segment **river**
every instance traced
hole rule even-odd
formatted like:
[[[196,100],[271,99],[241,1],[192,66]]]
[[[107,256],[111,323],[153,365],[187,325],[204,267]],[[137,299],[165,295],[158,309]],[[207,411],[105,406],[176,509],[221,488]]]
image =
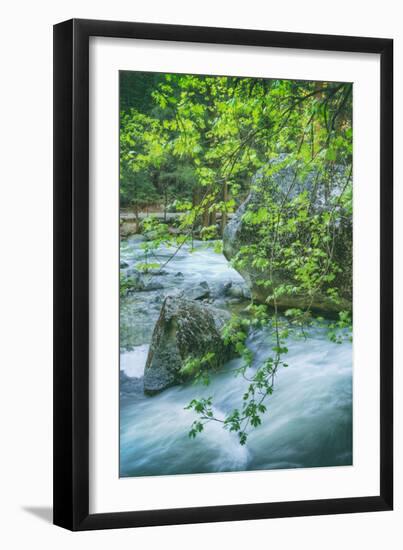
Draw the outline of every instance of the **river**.
[[[326,329],[311,329],[309,339],[293,338],[288,342],[287,367],[280,369],[276,376],[274,392],[267,400],[268,409],[262,420],[262,425],[252,431],[245,446],[240,446],[236,435],[225,431],[219,423],[211,422],[195,440],[188,437],[189,426],[196,417],[193,411],[185,410],[185,406],[195,397],[212,396],[216,414],[220,416],[239,406],[246,383],[241,376],[234,376],[233,369],[240,365],[240,359],[233,359],[218,373],[213,375],[209,387],[190,384],[170,388],[155,396],[145,396],[142,387],[143,372],[153,328],[165,295],[196,287],[203,282],[209,285],[215,306],[233,310],[241,309],[247,304],[242,296],[247,290],[241,276],[231,268],[224,256],[202,243],[196,243],[192,253],[185,244],[163,270],[163,274],[150,277],[149,290],[135,293],[121,298],[120,409],[120,477],[270,469],[352,465],[352,345],[348,340],[339,345],[328,341]],[[144,257],[140,237],[134,236],[121,241],[121,272],[126,273]],[[248,342],[255,354],[255,369],[270,352],[271,345],[269,332],[261,329],[251,334]],[[162,264],[171,256],[172,250],[163,247],[155,253]]]

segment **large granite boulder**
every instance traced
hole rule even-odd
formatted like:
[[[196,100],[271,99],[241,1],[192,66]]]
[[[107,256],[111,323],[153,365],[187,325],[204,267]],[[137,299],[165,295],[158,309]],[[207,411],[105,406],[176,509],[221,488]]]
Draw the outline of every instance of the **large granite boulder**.
[[[307,192],[311,203],[311,214],[331,209],[335,199],[342,193],[346,186],[348,176],[340,169],[334,168],[332,172],[322,176],[313,171],[307,174],[305,169],[299,176],[298,169],[295,165],[280,169],[270,176],[265,175],[263,171],[258,172],[252,180],[250,191],[246,199],[238,209],[225,229],[223,237],[223,253],[228,260],[236,258],[243,246],[258,243],[261,238],[255,226],[245,223],[244,214],[251,210],[256,212],[264,205],[268,195],[279,205],[285,204],[303,192]],[[331,299],[325,286],[315,293],[312,299],[305,294],[294,294],[281,296],[277,301],[279,308],[303,308],[310,307],[314,310],[332,313],[351,308],[352,294],[352,217],[347,213],[337,217],[337,221],[329,228],[334,236],[334,245],[333,258],[342,269],[331,285],[340,289],[340,299],[338,303]],[[272,294],[273,287],[267,287],[257,284],[257,280],[270,279],[269,273],[254,268],[248,260],[242,268],[235,266],[247,283],[256,302],[264,304],[268,296]],[[292,284],[294,275],[287,270],[277,271],[272,274],[274,286],[281,284]],[[296,235],[290,235],[288,245]],[[279,161],[285,161],[283,156]]]
[[[149,394],[157,393],[171,386],[182,383],[189,379],[190,375],[184,373],[185,362],[190,359],[200,359],[209,354],[215,354],[209,359],[208,367],[215,370],[231,357],[231,349],[224,343],[221,333],[224,325],[229,316],[225,311],[219,310],[201,302],[184,298],[183,295],[167,296],[162,306],[159,318],[155,326],[144,372],[144,391]]]

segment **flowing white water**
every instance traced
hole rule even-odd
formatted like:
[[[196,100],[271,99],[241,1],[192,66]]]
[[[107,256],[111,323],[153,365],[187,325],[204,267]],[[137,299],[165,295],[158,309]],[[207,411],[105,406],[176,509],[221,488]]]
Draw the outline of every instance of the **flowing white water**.
[[[163,288],[147,292],[139,292],[122,300],[121,309],[121,335],[120,476],[160,475],[186,473],[345,465],[352,463],[352,352],[350,343],[334,344],[328,340],[324,329],[314,329],[307,340],[296,339],[289,342],[288,367],[278,371],[273,395],[267,400],[268,409],[259,428],[251,432],[245,446],[239,445],[237,436],[224,430],[221,424],[211,422],[195,440],[188,438],[189,428],[196,414],[183,408],[195,397],[212,396],[217,416],[221,416],[239,406],[247,383],[241,376],[234,376],[232,369],[240,365],[240,359],[231,360],[221,372],[213,375],[211,384],[207,387],[191,384],[171,388],[153,397],[145,397],[142,391],[142,374],[153,327],[164,296],[185,287],[206,281],[212,289],[218,289],[226,282],[242,285],[242,278],[230,267],[223,256],[205,248],[200,248],[192,254],[184,247],[165,268],[166,274],[158,278]],[[250,336],[249,344],[255,353],[255,368],[270,352],[272,344],[268,332],[261,329]],[[122,243],[121,259],[131,266],[142,257],[137,238]],[[236,299],[220,301],[222,307],[237,307]],[[165,249],[159,251],[163,259],[173,252]]]

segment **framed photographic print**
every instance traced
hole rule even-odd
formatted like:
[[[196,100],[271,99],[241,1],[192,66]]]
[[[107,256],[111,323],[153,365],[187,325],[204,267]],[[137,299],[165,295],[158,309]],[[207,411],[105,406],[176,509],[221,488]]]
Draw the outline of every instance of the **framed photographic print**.
[[[54,524],[73,530],[81,530],[389,510],[393,507],[393,391],[392,226],[393,184],[392,161],[393,42],[389,39],[318,35],[71,19],[54,27]]]

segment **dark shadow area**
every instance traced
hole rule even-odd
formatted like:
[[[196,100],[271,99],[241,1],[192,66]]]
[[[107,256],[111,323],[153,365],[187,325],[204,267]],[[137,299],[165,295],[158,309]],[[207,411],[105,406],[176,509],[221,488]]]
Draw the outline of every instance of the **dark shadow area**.
[[[45,507],[47,506],[23,506],[22,509],[26,512],[31,514],[44,521],[48,523],[52,523],[53,521],[53,509],[51,506]]]

